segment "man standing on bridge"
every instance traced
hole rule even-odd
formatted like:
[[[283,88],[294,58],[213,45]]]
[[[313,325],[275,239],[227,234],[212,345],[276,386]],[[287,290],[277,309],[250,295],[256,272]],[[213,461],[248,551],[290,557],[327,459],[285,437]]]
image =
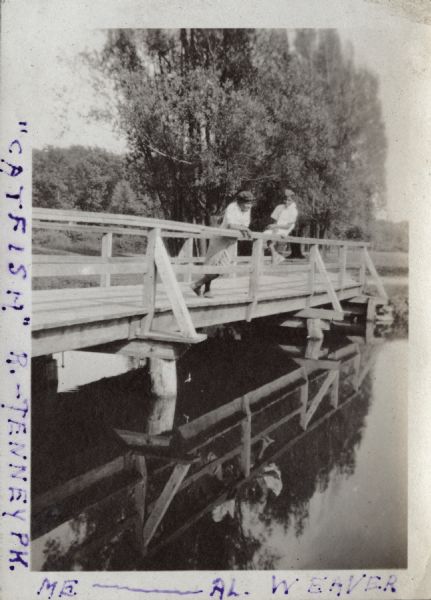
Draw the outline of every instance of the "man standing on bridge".
[[[250,234],[249,228],[251,215],[251,209],[254,199],[253,195],[250,191],[240,190],[235,196],[235,200],[228,205],[225,211],[221,227],[225,229],[234,229],[240,231],[245,239],[249,238]],[[204,264],[215,266],[225,266],[231,264],[235,258],[235,252],[237,239],[233,237],[228,237],[219,236],[211,238]],[[212,297],[210,290],[211,282],[219,276],[219,274],[206,274],[190,286],[196,295],[200,296],[202,286],[204,286],[204,297]]]
[[[271,218],[273,222],[265,231],[266,233],[271,232],[272,234],[279,235],[286,238],[294,228],[295,226],[298,215],[297,207],[295,201],[295,193],[290,189],[286,187],[283,190],[283,202],[276,206],[271,215]],[[268,246],[271,252],[273,263],[283,262],[284,257],[276,251],[274,241],[268,242]]]

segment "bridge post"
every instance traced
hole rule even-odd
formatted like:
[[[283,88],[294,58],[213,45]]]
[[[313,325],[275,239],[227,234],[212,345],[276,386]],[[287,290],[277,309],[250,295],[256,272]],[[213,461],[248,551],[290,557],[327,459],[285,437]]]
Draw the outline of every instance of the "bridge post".
[[[107,258],[113,257],[112,256],[113,240],[113,236],[112,232],[108,232],[110,233],[105,233],[102,237],[102,249],[101,253],[102,257]],[[103,287],[109,287],[111,284],[111,275],[108,273],[101,275],[100,284]]]
[[[149,366],[149,371],[151,382],[151,390],[154,395],[158,397],[176,397],[177,391],[177,384],[176,361],[157,357],[151,357],[148,362]]]

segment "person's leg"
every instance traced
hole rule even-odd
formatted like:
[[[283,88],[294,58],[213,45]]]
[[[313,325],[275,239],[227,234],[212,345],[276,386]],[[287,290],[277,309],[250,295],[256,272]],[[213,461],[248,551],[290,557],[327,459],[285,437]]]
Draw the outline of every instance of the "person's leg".
[[[204,280],[203,285],[204,283],[204,294],[206,294],[210,292],[210,290],[211,282],[215,279],[219,277],[219,274],[208,274],[210,275],[205,275],[203,279]]]
[[[211,282],[219,276],[218,274],[207,274],[192,284],[192,290],[198,295],[200,295],[200,289],[203,285],[204,287],[204,293],[209,293],[210,289]]]

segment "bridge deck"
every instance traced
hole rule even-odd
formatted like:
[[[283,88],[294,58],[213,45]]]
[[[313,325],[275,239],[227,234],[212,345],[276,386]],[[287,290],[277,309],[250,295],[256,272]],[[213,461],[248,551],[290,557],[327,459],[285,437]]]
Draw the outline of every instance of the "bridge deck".
[[[298,311],[330,304],[337,314],[343,313],[340,301],[363,293],[368,269],[383,297],[385,293],[364,242],[307,238],[292,238],[287,240],[306,245],[305,260],[286,262],[280,265],[272,265],[271,260],[264,257],[264,249],[269,240],[282,241],[281,236],[251,232],[252,255],[237,258],[234,264],[211,266],[201,264],[204,258],[195,255],[196,241],[213,237],[240,237],[239,232],[182,223],[118,215],[37,209],[32,227],[76,231],[84,235],[101,236],[101,256],[61,256],[50,254],[33,256],[33,278],[58,278],[57,289],[33,291],[33,315],[32,320],[33,356],[116,343],[127,344],[129,351],[151,351],[162,343],[197,343],[203,339],[196,329],[215,325]],[[115,256],[113,250],[113,236],[132,236],[145,237],[145,255]],[[222,275],[212,283],[213,298],[197,297],[190,288],[190,282],[205,273]],[[77,277],[81,280],[89,276],[99,276],[99,287],[75,288],[62,288],[61,277]],[[172,256],[164,238],[179,238],[185,240],[180,252]],[[139,285],[113,285],[115,277],[131,276]]]
[[[36,291],[33,295],[33,356],[70,349],[77,349],[99,343],[104,344],[128,338],[131,324],[137,324],[149,312],[142,306],[143,286],[138,285]],[[249,277],[221,278],[214,281],[212,287],[213,298],[197,297],[191,290],[189,284],[179,284],[194,324],[196,328],[232,322],[246,319],[251,300],[249,296]],[[316,276],[314,295],[310,297],[307,273],[294,273],[283,277],[267,275],[261,277],[257,294],[258,302],[253,316],[258,317],[298,310],[310,306],[319,306],[330,302],[324,283]],[[173,332],[177,329],[169,300],[162,284],[158,284],[153,323],[156,330]],[[346,299],[361,293],[361,285],[352,278],[346,277],[341,291],[339,287],[336,274],[329,273],[330,277],[339,298]]]
[[[126,286],[112,286],[108,288],[95,287],[91,288],[33,291],[33,331],[37,330],[88,322],[113,319],[129,316],[146,314],[142,307],[143,285],[130,285]],[[206,307],[214,309],[224,306],[243,303],[249,301],[249,277],[238,277],[236,278],[221,278],[213,282],[211,291],[214,298],[197,297],[191,290],[188,284],[180,283],[184,298],[189,309]],[[296,298],[309,295],[307,273],[297,273],[282,277],[262,275],[258,293],[259,301],[266,300]],[[157,284],[156,312],[170,311],[170,304],[162,284]],[[318,296],[325,293],[325,285],[316,278],[314,295]],[[358,287],[358,282],[353,279],[346,279],[343,286],[345,290]],[[337,277],[334,273],[331,277],[335,290],[339,289],[337,282]]]

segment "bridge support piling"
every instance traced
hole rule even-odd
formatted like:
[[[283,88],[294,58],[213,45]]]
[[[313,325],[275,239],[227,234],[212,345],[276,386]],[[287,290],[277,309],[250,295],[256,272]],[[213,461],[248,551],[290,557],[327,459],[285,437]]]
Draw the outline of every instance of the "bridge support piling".
[[[324,336],[322,324],[322,320],[317,318],[311,318],[307,320],[307,338],[314,340],[322,340]]]
[[[32,368],[34,375],[33,379],[34,385],[42,387],[44,390],[48,390],[54,394],[56,394],[58,385],[58,368],[57,361],[54,359],[52,354],[48,355],[40,356],[32,359]]]
[[[176,360],[167,359],[158,357],[152,357],[148,359],[149,368],[149,372],[151,380],[151,389],[153,394],[158,397],[175,397],[177,393],[177,383]]]

